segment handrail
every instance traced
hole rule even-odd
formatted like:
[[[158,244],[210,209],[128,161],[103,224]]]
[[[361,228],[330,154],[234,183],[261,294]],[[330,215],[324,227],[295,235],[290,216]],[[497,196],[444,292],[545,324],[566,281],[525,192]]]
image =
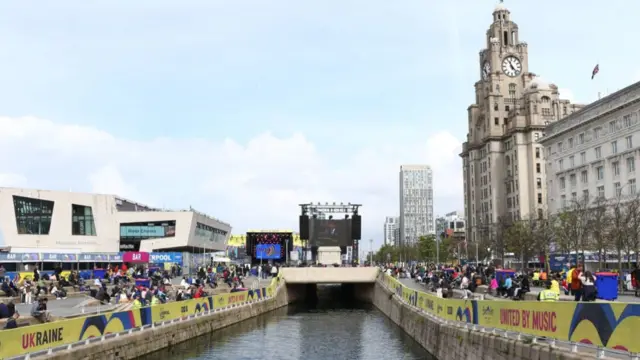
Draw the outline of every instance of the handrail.
[[[220,308],[216,308],[210,309],[193,314],[168,320],[131,328],[120,332],[101,335],[102,336],[85,339],[62,345],[53,346],[47,349],[35,351],[7,358],[7,360],[28,360],[34,357],[47,355],[51,355],[56,352],[70,350],[79,346],[84,346],[122,336],[129,335],[133,333],[164,326],[193,319],[199,317],[216,313],[228,311],[235,308],[243,307],[269,300],[276,297],[281,288],[284,283],[283,281],[278,281],[271,297],[267,292],[263,297],[249,299],[241,303],[236,303]],[[267,287],[273,285],[267,285]]]
[[[573,353],[581,352],[586,353],[595,354],[598,359],[606,358],[640,360],[640,353],[634,353],[626,351],[588,344],[570,341],[565,341],[553,338],[546,338],[530,334],[502,329],[476,324],[470,324],[466,322],[446,319],[437,316],[437,315],[424,311],[422,308],[415,306],[400,296],[396,296],[400,301],[414,310],[440,323],[470,330],[493,334],[515,339],[519,341],[529,341],[532,343],[543,343],[555,348],[567,350]],[[381,273],[377,280],[382,286],[396,295],[395,290],[385,284],[383,277],[388,275]],[[400,285],[413,291],[419,291],[417,290],[408,288],[403,284]]]

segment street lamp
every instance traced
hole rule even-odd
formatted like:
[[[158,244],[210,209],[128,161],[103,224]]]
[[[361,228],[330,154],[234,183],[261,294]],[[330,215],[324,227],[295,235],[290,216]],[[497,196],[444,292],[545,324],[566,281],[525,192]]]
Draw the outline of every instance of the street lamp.
[[[369,240],[370,244],[370,266],[373,266],[373,239],[371,239]]]

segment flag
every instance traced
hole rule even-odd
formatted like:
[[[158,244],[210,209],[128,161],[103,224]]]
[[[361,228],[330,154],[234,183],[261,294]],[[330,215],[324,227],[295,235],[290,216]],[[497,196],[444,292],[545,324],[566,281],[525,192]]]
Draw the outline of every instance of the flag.
[[[599,71],[599,64],[596,64],[596,65],[593,70],[592,73],[592,75],[591,79],[593,80],[595,76]]]

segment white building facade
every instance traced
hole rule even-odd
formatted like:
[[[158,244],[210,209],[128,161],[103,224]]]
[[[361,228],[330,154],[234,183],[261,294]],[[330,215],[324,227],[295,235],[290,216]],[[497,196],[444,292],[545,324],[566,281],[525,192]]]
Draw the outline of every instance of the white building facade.
[[[397,241],[397,232],[399,225],[399,217],[387,216],[384,223],[384,245],[396,245]]]
[[[545,209],[546,189],[544,159],[544,152],[538,141],[542,136],[546,125],[554,122],[580,109],[582,105],[576,105],[562,99],[556,85],[544,81],[529,69],[527,44],[519,38],[519,27],[512,20],[510,11],[500,3],[492,12],[492,22],[485,34],[485,47],[479,52],[478,65],[479,80],[475,83],[475,102],[468,107],[468,134],[462,152],[465,211],[467,239],[472,242],[482,240],[479,236],[488,236],[486,230],[502,220],[513,220],[540,215]]]
[[[196,249],[211,251],[224,250],[231,233],[231,225],[193,210],[175,211],[165,211],[153,208],[111,195],[66,192],[11,188],[0,188],[0,244],[6,247],[20,248],[22,252],[48,252],[65,251],[71,253],[115,253],[123,251],[190,251]]]
[[[398,243],[401,245],[407,245],[416,243],[420,236],[435,234],[435,223],[433,207],[433,172],[429,165],[401,165],[399,175],[399,196],[400,202],[399,233],[400,237]]]
[[[636,169],[640,155],[640,81],[591,104],[558,122],[549,125],[545,130],[545,135],[539,142],[545,147],[546,159],[545,166],[547,175],[546,182],[548,191],[547,204],[550,213],[556,213],[578,201],[592,201],[595,197],[615,198],[636,193],[638,179]]]

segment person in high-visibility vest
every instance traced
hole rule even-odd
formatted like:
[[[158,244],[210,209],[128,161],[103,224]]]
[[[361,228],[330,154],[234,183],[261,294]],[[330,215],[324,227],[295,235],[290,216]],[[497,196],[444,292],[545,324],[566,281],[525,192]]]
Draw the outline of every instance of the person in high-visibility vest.
[[[554,301],[558,301],[559,299],[559,293],[551,289],[552,285],[550,281],[546,281],[546,289],[542,290],[538,295],[538,301],[549,302]]]

